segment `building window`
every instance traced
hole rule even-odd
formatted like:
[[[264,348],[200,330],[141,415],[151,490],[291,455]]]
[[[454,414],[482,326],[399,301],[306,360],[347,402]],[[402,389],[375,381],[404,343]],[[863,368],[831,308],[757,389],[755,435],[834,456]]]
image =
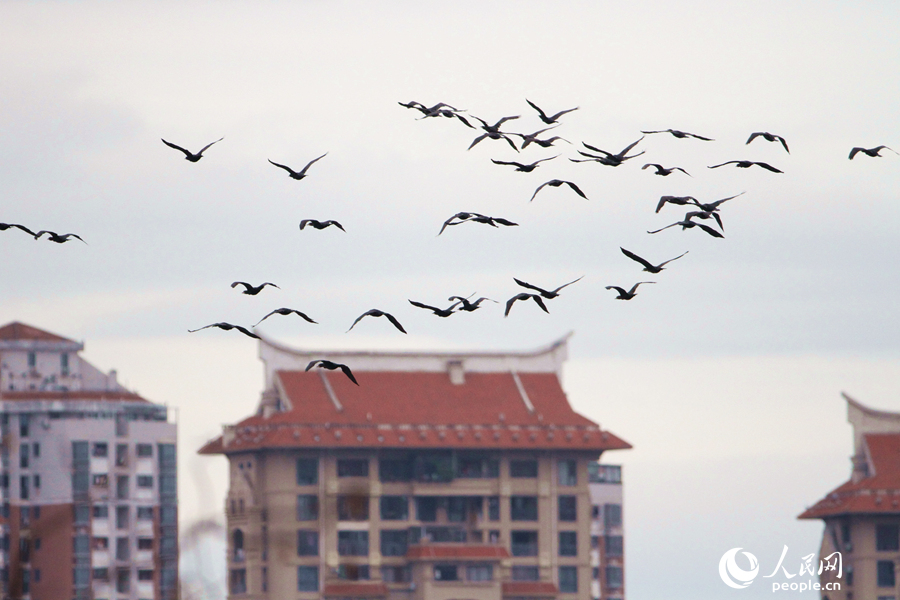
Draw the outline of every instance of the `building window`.
[[[117,529],[127,529],[129,526],[129,506],[116,506],[116,525]]]
[[[573,522],[577,521],[577,500],[576,496],[568,495],[558,496],[558,519],[562,522]]]
[[[616,566],[606,566],[606,583],[608,588],[615,589],[621,588],[623,584],[623,572],[622,567]]]
[[[137,475],[137,487],[142,488],[153,488],[153,476],[149,475]]]
[[[98,442],[93,444],[92,456],[97,457],[108,457],[108,444],[105,442]]]
[[[500,521],[500,500],[498,496],[489,496],[488,499],[488,517],[490,521]]]
[[[403,529],[401,530],[380,530],[380,542],[381,554],[384,556],[405,556],[408,548],[408,530]]]
[[[30,415],[26,414],[19,414],[19,433],[20,437],[28,437],[30,432]]]
[[[599,519],[601,513],[601,509],[599,505],[592,505],[591,511],[591,515],[592,519]]]
[[[34,442],[32,445],[32,453],[34,458],[39,458],[41,449],[40,444],[39,442]]]
[[[427,496],[423,497],[415,497],[416,509],[416,519],[423,522],[433,522],[437,520],[437,498]]]
[[[153,549],[153,538],[138,538],[137,542],[137,546],[138,550],[146,551]]]
[[[299,566],[297,570],[297,590],[303,592],[316,592],[319,588],[319,581],[318,566]]]
[[[370,570],[369,565],[345,564],[340,564],[337,569],[337,575],[339,579],[349,581],[364,581],[370,579]]]
[[[350,495],[342,495],[337,497],[337,505],[338,519],[342,521],[366,521],[369,517],[369,497],[361,494],[354,494]]]
[[[619,557],[623,556],[623,536],[605,536],[605,553],[607,557]]]
[[[561,593],[577,593],[578,587],[577,567],[571,566],[561,566],[559,569],[559,589]]]
[[[409,583],[411,580],[411,569],[407,566],[389,566],[385,567],[381,567],[382,581],[385,583]]]
[[[69,375],[69,355],[66,353],[60,353],[60,365],[61,375],[65,377]]]
[[[447,520],[450,522],[466,522],[467,508],[468,497],[459,497],[451,496],[447,498]]]
[[[138,581],[153,581],[153,575],[154,573],[152,569],[139,569],[137,575],[138,573]]]
[[[41,481],[40,474],[34,474],[33,477],[33,486],[35,490],[39,490],[41,487]],[[39,513],[37,511],[35,517],[36,519]],[[37,510],[40,507],[36,507]]]
[[[130,560],[130,550],[129,539],[126,537],[120,537],[116,539],[116,560],[125,561]]]
[[[409,504],[407,496],[381,496],[380,501],[380,515],[382,520],[407,520],[409,517]]]
[[[129,495],[129,479],[127,475],[119,475],[116,479],[116,497],[119,499],[128,499]]]
[[[605,504],[603,509],[604,517],[604,524],[605,528],[618,527],[622,525],[622,506],[619,504]]]
[[[91,515],[91,506],[87,505],[79,504],[73,507],[74,514],[73,519],[75,525],[86,525],[90,523]]]
[[[171,473],[163,473],[159,475],[159,491],[160,495],[176,495],[176,476]],[[151,487],[152,485],[152,476],[147,476],[151,478]]]
[[[366,459],[339,459],[337,462],[337,471],[338,477],[368,477],[369,471],[369,461]]]
[[[318,556],[319,552],[319,538],[318,531],[312,530],[298,530],[298,543],[297,550],[298,556]]]
[[[600,537],[596,535],[592,535],[591,538],[591,548],[595,550],[600,548]]]
[[[341,556],[368,556],[369,550],[368,535],[368,531],[338,531],[338,554]]]
[[[73,537],[73,553],[77,555],[82,554],[89,554],[90,550],[91,540],[89,536],[85,534],[78,534]]]
[[[25,475],[20,476],[20,499],[24,500],[28,500],[30,497],[30,478]]]
[[[876,525],[876,551],[895,551],[900,549],[900,528],[897,524]]]
[[[458,458],[457,465],[457,477],[462,478],[495,478],[499,477],[499,460],[493,459],[478,455],[463,455]]]
[[[558,484],[561,486],[573,486],[577,485],[577,462],[574,460],[560,460],[558,463]]]
[[[145,444],[141,443],[136,445],[136,455],[139,457],[152,457],[153,452],[152,451],[152,444]]]
[[[513,530],[511,533],[511,548],[513,556],[537,556],[538,550],[538,531],[519,531]]]
[[[163,505],[159,507],[160,519],[160,525],[177,525],[177,510],[175,506],[167,505]],[[149,507],[152,511],[152,507]]]
[[[466,567],[466,580],[475,582],[480,581],[489,581],[493,580],[493,570],[492,565],[486,564],[488,565],[470,565]]]
[[[407,482],[412,480],[412,463],[406,459],[381,459],[379,462],[379,478],[381,482]]]
[[[244,594],[247,592],[246,579],[246,569],[240,568],[242,569],[232,569],[230,572],[230,594]]]
[[[138,506],[137,509],[137,520],[141,521],[146,520],[153,520],[153,506]]]
[[[28,443],[20,444],[20,451],[19,456],[20,468],[28,468],[30,463],[30,446]]]
[[[509,464],[510,477],[515,478],[536,478],[538,475],[538,462],[534,459],[530,459],[528,460],[511,460]]]
[[[889,587],[893,588],[896,584],[895,571],[895,563],[891,560],[881,560],[877,562],[877,587]]]
[[[108,581],[109,576],[107,567],[103,567],[101,568],[94,568],[93,571],[92,576],[94,580],[104,581]]]
[[[511,577],[513,581],[539,581],[539,568],[536,566],[512,566]]]
[[[77,567],[73,569],[73,583],[75,587],[87,587],[90,583],[91,567]]]
[[[106,488],[108,485],[108,474],[102,473],[104,474],[96,474],[92,475],[91,482],[93,486]]]
[[[458,565],[436,564],[434,567],[434,580],[439,581],[459,581],[458,572]]]
[[[244,545],[244,535],[242,529],[234,529],[232,536],[232,560],[238,562],[245,560]]]
[[[513,521],[538,521],[538,500],[537,496],[510,496],[510,519]]]
[[[128,446],[125,444],[118,444],[116,447],[116,458],[115,460],[116,466],[127,466]]]
[[[577,556],[577,533],[573,531],[563,531],[559,533],[559,556]]]
[[[36,366],[36,353],[34,352],[28,352],[27,358],[28,366],[29,368],[33,370]]]
[[[316,459],[301,458],[296,460],[296,479],[297,485],[316,485],[318,482],[318,460]]]
[[[314,495],[297,495],[297,521],[313,521],[318,519],[318,496]]]

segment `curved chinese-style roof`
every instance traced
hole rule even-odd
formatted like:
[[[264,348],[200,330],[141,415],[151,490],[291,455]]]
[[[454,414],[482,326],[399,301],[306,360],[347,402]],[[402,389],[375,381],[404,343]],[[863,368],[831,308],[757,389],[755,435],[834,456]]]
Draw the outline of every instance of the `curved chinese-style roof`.
[[[835,489],[814,505],[799,515],[799,519],[816,519],[856,513],[900,513],[900,433],[869,434],[862,436],[870,475],[855,482],[851,479]]]

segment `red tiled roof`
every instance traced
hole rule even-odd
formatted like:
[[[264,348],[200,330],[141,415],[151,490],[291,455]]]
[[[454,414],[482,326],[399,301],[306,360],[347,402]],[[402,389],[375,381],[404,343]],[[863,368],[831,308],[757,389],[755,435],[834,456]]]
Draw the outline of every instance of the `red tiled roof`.
[[[465,373],[465,383],[455,386],[443,372],[372,371],[356,374],[360,385],[356,386],[340,373],[277,371],[277,377],[292,409],[265,418],[257,414],[242,421],[234,427],[234,439],[212,440],[200,453],[233,452],[268,447],[423,447],[565,449],[597,451],[631,448],[629,444],[573,411],[555,373],[519,373],[520,382],[535,410],[529,412],[511,373]],[[342,408],[338,410],[322,380],[324,374]]]
[[[335,596],[344,597],[386,597],[389,591],[386,585],[382,583],[362,582],[343,582],[339,583],[326,583],[324,586],[323,597],[330,597]]]
[[[502,582],[502,596],[527,596],[556,597],[559,592],[555,584],[548,582]]]
[[[74,341],[20,322],[12,322],[4,326],[0,327],[0,340],[36,340],[53,341],[72,342]]]
[[[409,547],[406,555],[407,559],[427,560],[432,559],[475,560],[499,560],[511,557],[509,553],[503,546],[475,544],[468,545],[462,544],[443,545],[439,544],[428,544],[426,545],[413,545]]]
[[[900,513],[900,434],[865,434],[864,443],[871,461],[869,465],[871,475],[857,482],[847,481],[800,515],[799,519],[814,519],[853,513]]]
[[[109,391],[93,390],[83,391],[79,390],[57,391],[0,391],[0,399],[7,401],[51,401],[55,400],[66,401],[105,401],[116,402],[120,401],[143,402],[150,402],[136,393],[125,391]]]

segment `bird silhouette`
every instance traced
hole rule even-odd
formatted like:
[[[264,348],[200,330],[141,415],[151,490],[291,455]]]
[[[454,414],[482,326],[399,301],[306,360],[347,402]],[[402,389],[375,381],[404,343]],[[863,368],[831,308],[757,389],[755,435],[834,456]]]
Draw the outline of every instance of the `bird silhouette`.
[[[185,159],[191,162],[196,163],[201,159],[204,152],[214,144],[225,139],[221,138],[208,144],[195,154],[175,144],[169,142],[161,138],[164,144],[170,147],[185,153]]]
[[[683,230],[698,227],[713,237],[724,238],[723,234],[717,231],[713,228],[706,225],[689,220],[683,220],[654,231],[649,231],[646,233],[653,234],[658,233],[668,228],[681,225]]]
[[[717,211],[719,206],[725,202],[738,197],[744,194],[746,192],[740,192],[742,193],[729,197],[725,198],[709,203],[701,203],[694,198],[691,198],[691,203],[700,208],[701,210],[710,212]]]
[[[260,293],[265,286],[271,286],[280,289],[280,287],[273,283],[267,282],[261,284],[257,286],[241,281],[236,281],[231,284],[231,288],[235,288],[236,286],[241,285],[246,289],[241,293],[248,295],[256,295]]]
[[[898,154],[897,152],[890,148],[884,145],[881,145],[874,148],[867,149],[860,147],[854,147],[851,151],[849,155],[849,159],[852,160],[857,153],[861,152],[870,157],[881,157],[880,152],[882,149],[886,149]]]
[[[517,301],[526,301],[529,299],[533,299],[537,304],[545,313],[550,313],[539,294],[532,294],[523,292],[516,295],[509,299],[507,302],[504,316],[508,317],[513,304]]]
[[[515,282],[522,287],[536,291],[545,299],[553,299],[559,296],[559,292],[564,288],[575,283],[584,277],[583,275],[575,280],[548,291],[532,284],[514,278]]]
[[[347,365],[333,362],[328,360],[318,359],[310,362],[304,371],[308,371],[316,366],[330,370],[335,370],[340,369],[354,384],[359,385],[350,369]]]
[[[516,171],[523,172],[531,172],[539,166],[543,162],[551,160],[559,156],[558,154],[557,156],[541,159],[527,165],[522,163],[511,161],[500,161],[493,159],[491,159],[494,164],[516,166]]]
[[[458,296],[452,296],[447,299],[450,301],[456,300],[463,305],[457,309],[460,311],[473,312],[479,308],[481,303],[486,300],[491,302],[498,303],[497,301],[485,297],[481,297],[474,301],[469,301],[469,299]]]
[[[690,196],[679,197],[677,196],[668,196],[661,196],[656,209],[655,213],[659,213],[662,207],[667,204],[671,204],[684,206],[689,204],[693,201],[696,202],[696,199]]]
[[[268,159],[271,164],[287,171],[290,177],[296,180],[300,180],[306,177],[307,171],[311,165],[327,155],[327,151],[326,153],[308,162],[302,170],[298,172],[285,165],[277,163]]]
[[[0,223],[0,231],[5,231],[11,228],[17,228],[25,232],[34,237],[36,234],[28,228],[24,226],[19,224],[7,223]]]
[[[194,330],[188,330],[189,333],[193,333],[207,328],[214,327],[227,331],[235,329],[252,338],[259,339],[261,338],[242,326],[232,324],[225,322],[211,324]]]
[[[265,320],[269,317],[276,314],[280,315],[285,316],[292,314],[296,314],[308,322],[314,324],[319,324],[304,313],[300,311],[295,309],[285,308],[280,308],[272,311],[265,316],[255,325],[252,327],[255,327]]]
[[[526,102],[539,113],[539,118],[546,124],[551,125],[558,122],[558,118],[565,114],[578,110],[579,107],[577,107],[560,111],[549,117],[542,109],[532,102],[526,99]]]
[[[469,150],[485,138],[495,139],[493,140],[504,139],[515,151],[519,151],[512,139],[508,137],[505,133],[499,131],[499,127],[506,121],[519,118],[519,116],[510,116],[504,117],[497,121],[494,125],[490,125],[485,121],[478,117],[472,116],[482,124],[480,128],[486,132],[473,140],[468,149]]]
[[[621,253],[644,266],[642,270],[653,274],[657,274],[664,270],[664,266],[669,263],[682,257],[688,253],[687,251],[684,253],[676,257],[663,262],[657,265],[653,265],[648,261],[633,253],[624,248],[620,247]]]
[[[638,282],[628,291],[620,287],[616,286],[605,286],[607,290],[613,289],[617,291],[618,295],[615,299],[624,300],[630,300],[637,295],[636,291],[639,285],[644,284],[652,284],[656,282]]]
[[[522,139],[521,149],[526,149],[532,142],[544,148],[551,147],[555,141],[560,140],[570,143],[572,143],[559,136],[554,136],[544,140],[538,139],[537,136],[558,126],[557,124],[552,127],[545,128],[531,134],[513,133],[508,134],[518,136]]]
[[[305,227],[310,226],[318,230],[324,229],[332,225],[345,232],[347,232],[342,225],[337,221],[335,220],[320,221],[312,219],[305,219],[300,222],[299,227],[302,231]]]
[[[559,187],[564,184],[568,185],[575,192],[584,199],[588,199],[586,195],[580,190],[576,184],[570,181],[555,179],[553,179],[538,186],[530,200],[532,201],[539,191],[546,186]]]
[[[778,135],[773,134],[768,132],[753,132],[749,137],[745,145],[750,143],[757,137],[763,137],[766,141],[773,142],[780,142],[786,151],[790,153],[788,146],[784,138]]]
[[[363,318],[367,316],[378,317],[385,317],[400,331],[405,334],[407,333],[397,319],[392,315],[378,309],[370,309],[358,317],[347,331],[348,332]]]
[[[641,141],[645,138],[643,137],[634,142],[618,153],[613,154],[583,142],[582,143],[586,148],[604,155],[605,156],[597,156],[581,151],[577,151],[580,154],[589,158],[587,160],[573,159],[569,160],[573,162],[591,162],[589,161],[599,162],[602,164],[615,167],[620,165],[625,161],[636,157],[642,155],[645,151],[639,153],[631,156],[626,156],[629,151]]]
[[[739,168],[748,168],[755,165],[775,173],[782,173],[784,172],[764,162],[758,162],[743,160],[732,160],[716,165],[707,167],[713,169],[730,164],[734,164]]]
[[[651,131],[642,131],[641,133],[645,134],[666,133],[671,133],[675,137],[680,139],[689,137],[705,141],[714,141],[713,139],[701,136],[694,134],[672,129],[665,129],[667,130]]]
[[[642,171],[652,166],[656,169],[655,174],[661,176],[667,176],[671,174],[677,170],[682,172],[690,176],[690,174],[684,169],[680,167],[676,167],[666,168],[659,164],[653,163],[649,163],[642,166]]]
[[[43,230],[34,234],[34,239],[37,240],[41,238],[44,234],[48,234],[48,240],[60,244],[67,242],[72,238],[74,238],[86,244],[86,243],[81,237],[74,233],[60,234],[47,230]]]
[[[408,300],[410,304],[417,307],[425,309],[430,310],[437,316],[446,318],[455,312],[457,312],[453,310],[461,303],[457,302],[445,309],[438,308],[415,301],[411,300]]]
[[[485,216],[478,213],[461,212],[456,214],[444,222],[438,236],[449,226],[458,225],[465,222],[476,222],[490,225],[494,227],[498,224],[506,226],[518,226],[518,224],[502,218]],[[457,221],[453,222],[455,218]]]
[[[691,211],[685,214],[684,221],[689,221],[695,218],[703,220],[710,219],[710,218],[714,219],[722,231],[724,231],[724,225],[718,211],[707,211],[704,210],[700,211]]]

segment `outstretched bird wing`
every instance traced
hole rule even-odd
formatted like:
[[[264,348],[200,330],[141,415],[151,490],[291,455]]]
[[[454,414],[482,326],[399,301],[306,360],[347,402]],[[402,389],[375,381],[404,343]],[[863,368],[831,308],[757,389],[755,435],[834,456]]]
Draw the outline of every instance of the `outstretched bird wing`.
[[[656,269],[657,267],[653,265],[646,260],[637,255],[632,252],[620,247],[621,252],[626,256],[633,260],[638,262],[643,265],[647,269]]]
[[[268,159],[268,162],[277,167],[281,168],[285,170],[292,176],[299,174],[289,167],[289,166],[277,163],[276,163],[270,159]]]
[[[174,149],[178,150],[182,152],[187,156],[192,156],[192,153],[184,148],[181,147],[175,144],[169,142],[164,139],[161,138],[164,144]]]
[[[299,175],[305,175],[310,166],[327,155],[327,151],[326,153],[310,161],[299,173]]]

